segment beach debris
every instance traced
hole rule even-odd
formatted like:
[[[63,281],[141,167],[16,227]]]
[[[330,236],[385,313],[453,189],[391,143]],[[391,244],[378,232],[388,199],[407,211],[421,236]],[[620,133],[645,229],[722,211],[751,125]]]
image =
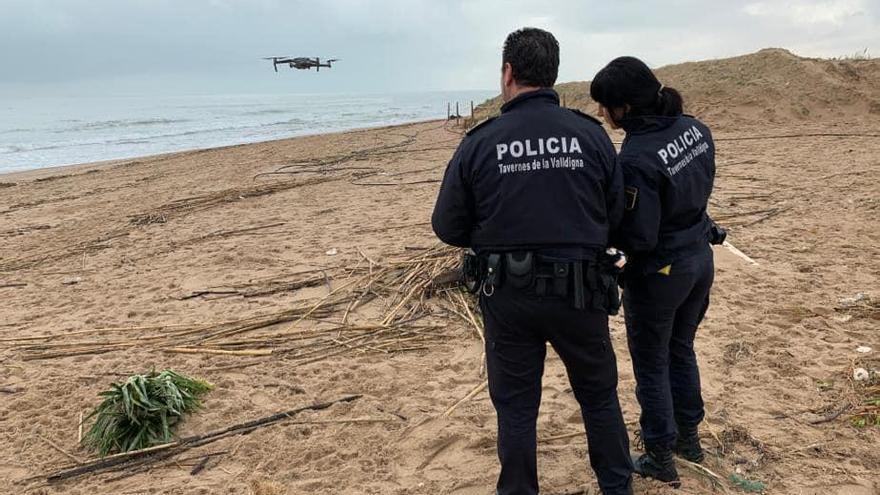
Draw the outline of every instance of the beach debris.
[[[454,411],[460,406],[470,400],[488,387],[488,381],[483,381],[474,388],[466,395],[441,414],[447,417],[451,416]]]
[[[338,250],[335,248],[331,248],[324,253],[329,256],[334,256],[338,254]]]
[[[13,394],[21,392],[25,390],[25,389],[18,387],[0,387],[0,393]]]
[[[264,196],[296,188],[345,179],[344,175],[342,176],[314,177],[302,180],[292,180],[227,189],[197,196],[178,199],[160,206],[155,210],[129,216],[129,223],[133,225],[145,225],[153,223],[163,223],[174,217],[180,217],[229,203],[237,202],[245,199]]]
[[[213,299],[225,297],[239,296],[247,298],[267,296],[282,292],[293,292],[303,288],[313,287],[330,284],[327,274],[327,270],[317,269],[284,274],[250,281],[246,283],[240,283],[202,289],[175,296],[179,300],[185,300],[208,296]]]
[[[823,417],[809,421],[809,424],[815,425],[822,424],[834,421],[838,418],[845,412],[851,408],[851,406],[847,401],[839,406],[836,410],[833,410],[824,415]]]
[[[78,284],[82,281],[82,277],[78,276],[74,276],[70,277],[67,277],[62,280],[61,284],[64,285],[74,285]]]
[[[830,380],[816,380],[816,384],[817,390],[821,392],[825,392],[833,389],[835,384],[834,380],[828,379]]]
[[[81,464],[82,460],[59,446],[51,440],[39,434],[35,435],[55,450],[64,455],[70,459],[77,464]]]
[[[209,456],[204,456],[198,464],[191,469],[190,474],[193,476],[204,470],[206,468],[208,461],[212,458]]]
[[[748,263],[752,265],[758,265],[758,263],[733,245],[729,241],[725,241],[722,245],[732,253],[738,257],[744,260]]]
[[[131,217],[130,222],[134,225],[144,226],[145,225],[165,223],[167,222],[167,215],[160,213],[146,213],[144,214],[138,215]]]
[[[173,429],[184,416],[201,408],[203,395],[214,388],[210,383],[168,370],[133,375],[121,384],[113,383],[110,390],[100,393],[104,399],[84,420],[95,418],[95,422],[83,436],[82,445],[97,452],[103,457],[111,453],[138,450],[170,442],[173,437]]]
[[[129,470],[129,473],[143,471],[160,462],[180,454],[188,450],[208,444],[230,436],[248,434],[259,428],[283,422],[305,411],[326,409],[336,404],[350,402],[359,399],[362,395],[350,395],[331,401],[313,404],[230,426],[203,434],[186,437],[175,441],[142,449],[90,460],[81,464],[67,467],[44,476],[47,482],[54,483],[92,473],[99,473],[117,470]]]
[[[106,353],[145,346],[164,352],[206,353],[231,358],[254,357],[252,361],[209,368],[202,371],[216,371],[253,366],[281,356],[292,366],[301,366],[344,354],[355,355],[370,353],[390,354],[425,350],[454,336],[461,337],[463,327],[449,324],[451,318],[463,322],[466,330],[481,338],[481,325],[476,316],[476,299],[459,288],[460,249],[438,245],[432,248],[420,249],[405,258],[389,260],[362,259],[355,264],[330,270],[328,280],[323,279],[323,269],[305,273],[290,282],[310,280],[309,285],[323,282],[332,281],[331,289],[322,297],[297,301],[282,310],[223,322],[87,329],[58,335],[9,339],[11,350],[25,360],[37,360]],[[254,287],[254,291],[273,289],[278,286]]]
[[[870,379],[870,375],[869,371],[864,368],[858,367],[853,369],[853,379],[858,382],[868,381]]]
[[[724,478],[710,469],[700,464],[694,463],[682,458],[676,458],[676,463],[683,467],[688,469],[703,477],[709,481],[714,488],[720,489],[723,493],[728,494],[730,493],[724,482]]]
[[[27,286],[28,284],[27,283],[13,282],[3,283],[5,282],[0,282],[0,288],[22,288]]]
[[[77,427],[78,433],[77,442],[81,444],[83,436],[83,431],[85,416],[85,411],[81,411],[79,415],[79,418]]]
[[[852,297],[845,297],[839,299],[839,303],[843,308],[855,306],[862,302],[867,300],[869,298],[863,293],[859,292]]]
[[[763,493],[766,489],[765,482],[749,480],[737,474],[733,473],[728,478],[733,485],[748,493]]]
[[[880,426],[880,385],[875,380],[862,382],[858,385],[865,387],[861,391],[861,395],[860,402],[853,414],[850,421],[852,425],[857,427]],[[862,385],[866,383],[869,385]]]
[[[6,259],[0,262],[0,273],[13,271],[30,268],[41,264],[60,261],[73,257],[78,257],[90,252],[98,251],[110,248],[112,245],[112,240],[130,235],[127,230],[114,230],[92,239],[75,243],[71,245],[16,259]]]
[[[880,373],[876,370],[880,364],[877,360],[866,357],[861,357],[853,361],[851,378],[852,394],[849,400],[853,407],[850,419],[851,424],[857,427],[880,426]]]
[[[872,350],[872,348],[867,346],[860,346],[856,348],[856,352],[864,354],[870,353]]]
[[[840,298],[838,306],[835,309],[847,316],[854,318],[864,318],[880,320],[880,300],[873,298],[868,294],[860,292],[851,297]]]
[[[0,237],[8,237],[24,235],[34,231],[51,229],[53,226],[46,224],[40,224],[38,225],[31,225],[3,231],[0,231]]]

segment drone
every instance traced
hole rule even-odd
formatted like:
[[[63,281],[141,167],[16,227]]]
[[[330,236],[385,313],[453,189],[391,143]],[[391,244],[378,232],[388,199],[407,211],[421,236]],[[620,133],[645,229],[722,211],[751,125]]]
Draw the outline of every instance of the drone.
[[[275,72],[278,72],[278,64],[282,65],[287,64],[290,68],[301,70],[315,68],[319,72],[321,67],[331,68],[331,64],[340,60],[340,59],[327,59],[323,65],[320,58],[298,57],[293,58],[287,57],[265,57],[264,60],[272,60]]]

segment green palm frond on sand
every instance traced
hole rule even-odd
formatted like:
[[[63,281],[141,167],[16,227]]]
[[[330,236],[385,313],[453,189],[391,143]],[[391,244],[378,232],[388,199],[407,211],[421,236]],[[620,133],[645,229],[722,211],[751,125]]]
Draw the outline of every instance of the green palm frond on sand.
[[[104,399],[85,419],[95,418],[95,422],[83,437],[82,443],[85,447],[98,452],[102,457],[115,452],[128,452],[172,441],[174,427],[184,415],[200,409],[202,404],[202,396],[214,387],[210,383],[183,375],[170,370],[130,376],[123,384],[113,383],[110,390],[100,393]]]

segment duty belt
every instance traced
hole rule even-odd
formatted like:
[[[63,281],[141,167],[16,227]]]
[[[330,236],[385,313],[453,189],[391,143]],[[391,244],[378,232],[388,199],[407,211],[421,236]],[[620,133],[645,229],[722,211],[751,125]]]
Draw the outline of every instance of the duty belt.
[[[606,311],[610,314],[617,314],[620,304],[616,282],[617,274],[611,263],[606,267],[603,260],[577,261],[560,261],[549,259],[530,251],[523,252],[493,253],[478,256],[471,254],[465,256],[464,269],[464,279],[467,287],[473,293],[481,292],[483,296],[491,297],[502,284],[506,284],[519,290],[533,293],[540,297],[550,296],[554,297],[571,298],[574,309],[584,309],[588,307],[595,310]]]

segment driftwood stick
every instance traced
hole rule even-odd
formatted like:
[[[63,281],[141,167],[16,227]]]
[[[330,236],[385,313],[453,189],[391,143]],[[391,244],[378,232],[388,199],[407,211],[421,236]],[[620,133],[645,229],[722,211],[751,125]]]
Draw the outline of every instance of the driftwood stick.
[[[585,432],[580,430],[579,432],[575,432],[553,436],[538,439],[538,443],[545,442],[550,442],[558,440],[573,438],[578,437],[585,437]]]
[[[765,221],[769,219],[779,215],[792,209],[792,207],[787,207],[785,208],[780,208],[774,209],[763,216],[755,220],[739,225],[739,227],[749,227]]]
[[[37,434],[36,436],[45,442],[54,449],[72,460],[78,464],[82,464],[83,462],[82,460],[63,449],[56,444],[50,440],[46,438],[41,435]]]
[[[691,462],[677,456],[676,462],[685,467],[709,479],[713,486],[719,487],[725,495],[730,493],[730,492],[724,483],[726,480],[719,475],[703,465]]]
[[[195,475],[204,470],[210,458],[209,456],[206,456],[190,471],[190,475]]]
[[[82,443],[83,433],[84,413],[82,410],[79,415],[78,428],[78,443]]]
[[[822,418],[810,421],[809,420],[809,424],[814,425],[821,424],[833,421],[840,417],[844,412],[850,408],[850,404],[844,404],[835,411],[826,415]]]
[[[484,381],[472,390],[468,394],[446,410],[442,415],[448,417],[461,405],[468,401],[488,387],[488,381]]]
[[[733,254],[741,258],[746,261],[750,264],[754,265],[758,265],[758,263],[733,245],[730,242],[726,241],[722,245],[727,249]]]
[[[273,353],[272,349],[258,350],[228,350],[218,349],[196,348],[191,348],[176,347],[165,349],[165,351],[173,353],[194,354],[212,354],[223,355],[246,356],[267,356]]]

